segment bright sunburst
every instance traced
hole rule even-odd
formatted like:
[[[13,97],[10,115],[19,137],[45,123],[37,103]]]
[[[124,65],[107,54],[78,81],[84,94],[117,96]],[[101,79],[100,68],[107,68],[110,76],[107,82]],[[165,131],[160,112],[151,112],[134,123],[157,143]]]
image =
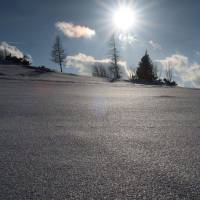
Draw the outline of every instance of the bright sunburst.
[[[120,6],[113,14],[113,21],[115,28],[119,30],[120,31],[126,32],[130,31],[131,28],[136,25],[137,19],[136,13],[134,12],[133,8],[132,8],[128,6],[122,5],[124,6]]]

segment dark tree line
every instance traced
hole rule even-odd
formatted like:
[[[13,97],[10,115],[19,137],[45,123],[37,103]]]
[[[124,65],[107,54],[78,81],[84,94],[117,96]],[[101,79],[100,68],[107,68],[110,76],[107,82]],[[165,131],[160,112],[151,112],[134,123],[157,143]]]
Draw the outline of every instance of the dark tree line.
[[[20,65],[24,65],[28,66],[31,65],[31,62],[28,56],[24,55],[23,58],[19,58],[15,56],[14,56],[5,49],[3,50],[5,51],[0,51],[0,63],[5,64],[11,64]]]
[[[135,71],[131,71],[130,76],[131,81],[135,83],[151,84],[162,85],[176,86],[177,85],[175,81],[173,81],[173,71],[171,66],[169,64],[166,68],[165,77],[162,81],[161,76],[161,74],[159,74],[157,65],[155,64],[154,64],[147,51],[146,51],[144,56],[142,57],[136,70]],[[95,64],[93,67],[93,76],[99,77],[108,78],[112,81],[115,81],[121,78],[121,71],[119,63],[120,59],[120,57],[116,42],[115,36],[113,35],[110,40],[109,47],[109,52],[110,66],[105,66],[102,64]]]
[[[176,82],[173,81],[173,71],[171,66],[167,66],[165,77],[163,80],[159,77],[158,73],[158,69],[156,65],[154,64],[147,51],[146,51],[144,56],[142,57],[137,69],[129,75],[132,77],[130,77],[131,81],[136,83],[159,84],[161,85],[164,84],[172,86],[176,86]],[[117,45],[116,39],[114,34],[113,34],[109,42],[109,50],[108,57],[110,61],[111,62],[106,64],[100,63],[95,63],[92,67],[92,75],[96,77],[100,77],[109,79],[111,81],[115,81],[120,79],[121,77],[121,67],[119,63],[120,59],[120,54]],[[59,36],[56,36],[56,37],[51,54],[51,59],[52,61],[60,66],[60,71],[63,72],[63,64],[66,57],[66,55],[64,49],[63,49],[61,40]]]
[[[171,66],[167,66],[166,69],[165,77],[163,80],[159,77],[158,73],[158,69],[157,67],[152,61],[147,51],[146,51],[144,56],[142,57],[138,67],[135,72],[131,72],[130,77],[131,81],[135,83],[143,83],[161,85],[175,86],[177,85],[175,81],[173,81],[173,71]]]
[[[130,76],[130,80],[135,83],[162,84],[173,86],[177,85],[175,81],[173,81],[173,68],[169,63],[166,67],[165,77],[162,80],[158,74],[158,67],[154,64],[147,51],[146,51],[144,56],[142,57],[137,69],[135,71],[131,71]],[[114,34],[110,37],[109,46],[109,50],[108,57],[111,63],[102,64],[104,63],[95,63],[92,67],[92,75],[96,77],[101,77],[109,79],[111,81],[115,81],[120,79],[122,71],[120,64],[120,54],[117,45],[116,39]],[[61,72],[63,72],[63,64],[66,57],[65,50],[63,49],[61,40],[59,36],[56,36],[54,44],[52,49],[51,56],[51,61],[59,65]],[[28,66],[32,64],[29,57],[25,55],[21,58],[14,56],[5,49],[0,50],[0,64],[9,64],[24,65]]]

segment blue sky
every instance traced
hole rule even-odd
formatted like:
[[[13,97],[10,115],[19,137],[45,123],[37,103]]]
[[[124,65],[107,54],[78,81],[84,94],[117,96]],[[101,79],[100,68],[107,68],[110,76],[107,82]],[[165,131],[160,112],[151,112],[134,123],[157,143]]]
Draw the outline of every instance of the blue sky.
[[[112,14],[118,7],[120,1],[114,0],[105,1],[95,0],[33,0],[26,0],[4,1],[2,0],[0,8],[0,40],[14,46],[23,52],[32,56],[35,65],[55,66],[50,60],[50,54],[54,39],[57,34],[61,36],[63,44],[68,56],[71,58],[70,63],[75,64],[72,60],[77,58],[86,59],[86,65],[93,59],[103,62],[106,59],[108,50],[108,38],[113,29],[112,18]],[[131,41],[123,42],[120,36],[120,32],[117,36],[119,49],[121,54],[121,59],[127,61],[127,66],[136,67],[140,59],[144,54],[147,48],[151,57],[162,65],[169,62],[175,67],[175,78],[180,84],[193,87],[200,87],[200,74],[197,73],[200,69],[199,65],[200,61],[200,27],[198,21],[200,17],[200,1],[196,0],[132,0],[127,1],[123,0],[123,4],[133,5],[134,11],[138,13],[138,25],[125,34]],[[77,26],[88,28],[96,33],[90,37],[70,37],[55,25],[59,22],[72,23]],[[190,80],[185,80],[186,73],[191,74]],[[70,67],[66,70],[74,72],[78,69]],[[192,73],[197,75],[193,78]],[[79,66],[81,61],[79,60]]]

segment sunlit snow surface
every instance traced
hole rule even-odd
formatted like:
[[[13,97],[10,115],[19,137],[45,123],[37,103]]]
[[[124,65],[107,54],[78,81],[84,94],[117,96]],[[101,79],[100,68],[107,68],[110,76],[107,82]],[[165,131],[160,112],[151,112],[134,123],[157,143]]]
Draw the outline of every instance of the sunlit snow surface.
[[[58,77],[53,81],[47,80],[50,75],[46,75],[46,81],[37,81],[33,78],[25,80],[0,79],[0,170],[0,199],[164,199],[200,199],[200,193],[200,120],[200,94],[199,90],[145,86],[119,82],[112,84],[99,79],[83,77],[67,76],[64,81],[59,82]]]

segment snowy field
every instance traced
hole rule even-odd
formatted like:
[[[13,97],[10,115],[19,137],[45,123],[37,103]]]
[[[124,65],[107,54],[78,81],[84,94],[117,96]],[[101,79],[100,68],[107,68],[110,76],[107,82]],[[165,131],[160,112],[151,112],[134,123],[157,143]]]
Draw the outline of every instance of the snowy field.
[[[111,83],[95,78],[72,76],[53,73],[30,77],[18,75],[27,72],[25,68],[18,71],[13,66],[13,72],[11,69],[0,77],[0,180],[0,199],[113,199],[189,199],[200,199],[200,94],[199,90],[134,85],[124,82]]]

